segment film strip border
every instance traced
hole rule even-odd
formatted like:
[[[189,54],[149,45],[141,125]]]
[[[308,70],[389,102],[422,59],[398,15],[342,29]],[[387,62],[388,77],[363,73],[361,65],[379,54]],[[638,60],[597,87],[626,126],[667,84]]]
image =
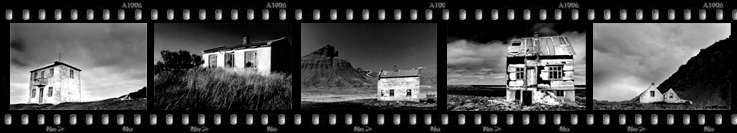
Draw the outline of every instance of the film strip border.
[[[35,20],[39,21],[66,20],[99,20],[110,21],[133,20],[145,21],[156,20],[190,20],[194,21],[201,20],[228,21],[295,21],[350,20],[384,20],[388,21],[395,20],[426,21],[438,20],[442,21],[449,20],[601,20],[608,21],[631,20],[660,20],[664,21],[681,20],[737,20],[737,9],[731,9],[731,13],[724,14],[728,9],[705,8],[699,9],[595,9],[574,9],[568,8],[546,9],[429,9],[285,9],[268,8],[260,9],[255,8],[249,9],[176,9],[167,9],[5,9],[4,20],[17,20],[21,21]],[[724,18],[731,15],[731,18]]]
[[[284,131],[316,131],[321,130],[365,132],[393,130],[395,129],[433,132],[458,131],[482,132],[523,131],[541,130],[567,132],[572,131],[595,131],[604,128],[612,128],[616,131],[638,132],[647,130],[653,131],[690,129],[694,131],[712,132],[718,130],[733,130],[737,124],[737,114],[582,114],[543,113],[539,114],[497,114],[459,113],[457,114],[4,114],[4,120],[3,129],[21,128],[26,129],[36,129],[48,132],[56,132],[85,130],[91,126],[110,130],[128,132],[158,130],[177,130],[193,132],[201,132],[236,129],[271,132]],[[590,129],[594,126],[598,129]]]

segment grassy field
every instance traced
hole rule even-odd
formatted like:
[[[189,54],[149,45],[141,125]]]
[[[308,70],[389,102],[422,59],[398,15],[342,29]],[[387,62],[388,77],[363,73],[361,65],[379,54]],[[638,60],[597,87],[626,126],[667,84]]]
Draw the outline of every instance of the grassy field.
[[[698,105],[678,104],[656,103],[640,103],[627,101],[615,102],[603,101],[593,100],[593,109],[596,110],[728,110],[727,106],[706,106]]]
[[[157,110],[289,110],[292,106],[292,76],[280,73],[273,73],[266,75],[259,74],[243,70],[234,70],[217,68],[203,69],[196,68],[183,73],[162,72],[155,75],[154,80],[155,96],[154,109]]]
[[[373,87],[305,87],[301,89],[301,109],[304,110],[436,110],[438,105],[434,102],[419,102],[397,101],[377,101],[377,89],[374,85]],[[420,85],[420,99],[424,98],[428,94],[433,94],[437,95],[437,87],[429,85]]]
[[[106,100],[87,102],[71,102],[61,103],[56,105],[48,104],[10,104],[10,110],[147,110],[147,99],[140,98],[129,100],[118,100],[118,98],[112,98]]]

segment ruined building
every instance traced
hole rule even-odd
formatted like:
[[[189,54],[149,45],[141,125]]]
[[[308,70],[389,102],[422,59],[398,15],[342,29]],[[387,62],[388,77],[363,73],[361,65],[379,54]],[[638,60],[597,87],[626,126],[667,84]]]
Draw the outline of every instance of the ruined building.
[[[507,86],[506,99],[509,101],[515,101],[520,102],[524,105],[530,105],[533,103],[537,103],[550,102],[543,100],[546,97],[553,97],[561,102],[570,102],[575,101],[574,83],[573,58],[575,54],[572,45],[565,36],[549,36],[539,37],[537,33],[533,37],[523,38],[512,40],[512,44],[508,47],[507,56]]]
[[[31,77],[29,91],[29,103],[34,103],[43,104],[47,103],[56,104],[64,102],[77,102],[81,101],[81,79],[80,75],[81,70],[77,68],[62,62],[57,61],[53,64],[30,71]]]
[[[205,50],[203,52],[203,58],[204,62],[202,67],[214,67],[231,68],[244,69],[254,71],[261,73],[275,72],[290,72],[291,70],[290,65],[292,61],[290,59],[291,45],[289,41],[284,37],[276,39],[256,42],[251,42],[249,36],[245,36],[242,43],[238,45],[222,46]]]

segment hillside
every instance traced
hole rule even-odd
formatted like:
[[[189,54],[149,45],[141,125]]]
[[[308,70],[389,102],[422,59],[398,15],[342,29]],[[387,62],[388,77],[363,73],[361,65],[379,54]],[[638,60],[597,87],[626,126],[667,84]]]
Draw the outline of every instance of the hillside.
[[[706,106],[726,106],[731,109],[731,73],[732,67],[730,63],[732,61],[731,53],[734,48],[732,45],[734,40],[731,37],[717,42],[706,48],[701,50],[697,55],[693,57],[685,64],[679,67],[678,70],[662,83],[658,86],[658,90],[665,93],[669,88],[673,88],[680,98],[693,101],[695,105]]]
[[[301,60],[301,82],[302,86],[338,87],[349,86],[368,86],[375,85],[375,81],[372,80],[372,77],[367,76],[365,73],[363,74],[353,67],[350,62],[339,57],[338,52],[333,46],[327,45],[320,49],[302,57]]]

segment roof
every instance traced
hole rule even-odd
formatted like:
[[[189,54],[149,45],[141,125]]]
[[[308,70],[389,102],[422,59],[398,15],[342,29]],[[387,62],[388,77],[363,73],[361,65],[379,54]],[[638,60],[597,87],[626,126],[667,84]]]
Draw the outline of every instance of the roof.
[[[648,93],[648,90],[654,90],[657,94],[658,95],[662,95],[662,94],[658,89],[654,87],[654,83],[652,83],[651,86],[650,86],[645,90],[638,95],[634,98],[629,101],[636,101],[640,100],[640,97],[646,94],[647,91]]]
[[[508,47],[508,56],[527,56],[535,54],[544,55],[575,55],[572,45],[569,41],[565,36],[546,36],[542,37],[529,37],[517,39],[512,40],[512,45]]]
[[[43,69],[59,65],[64,65],[69,67],[78,71],[82,71],[81,70],[68,64],[58,61],[55,61],[54,64],[53,64],[46,66],[36,69],[29,71],[32,72],[37,71]]]
[[[221,51],[226,51],[235,50],[252,48],[267,47],[271,46],[274,42],[285,40],[286,40],[286,37],[277,38],[277,39],[262,41],[256,42],[252,42],[247,44],[243,44],[226,46],[222,46],[214,48],[204,50],[203,53],[209,53]]]
[[[419,77],[419,70],[417,69],[411,69],[409,70],[388,71],[381,71],[381,73],[379,75],[380,78],[384,78],[399,77]]]

